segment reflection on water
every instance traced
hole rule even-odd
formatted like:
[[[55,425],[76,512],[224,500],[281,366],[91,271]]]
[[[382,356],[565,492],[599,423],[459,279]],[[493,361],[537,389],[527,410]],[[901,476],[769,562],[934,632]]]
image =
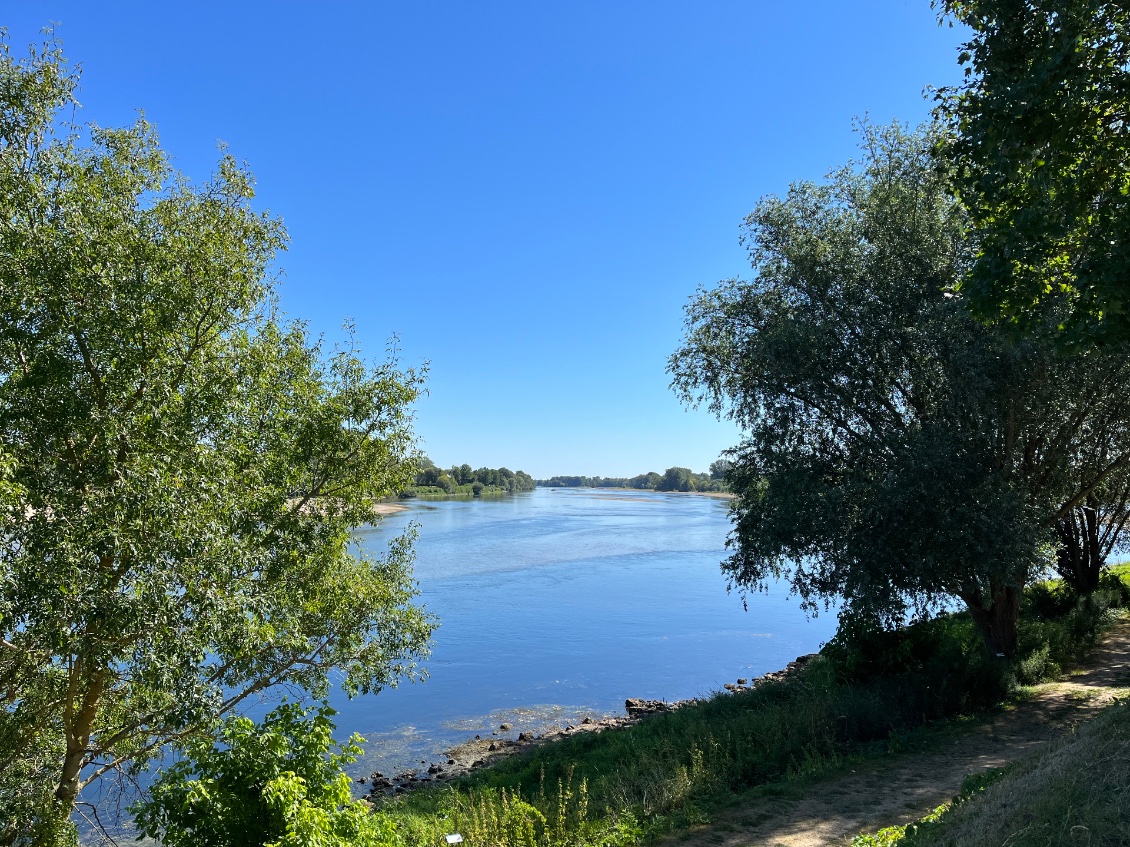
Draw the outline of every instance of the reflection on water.
[[[627,697],[682,699],[717,691],[724,683],[778,669],[798,655],[815,650],[835,630],[833,615],[808,620],[784,589],[752,597],[747,613],[736,594],[728,594],[719,567],[729,526],[726,501],[705,497],[612,491],[543,489],[499,500],[420,501],[360,536],[360,543],[376,554],[411,521],[420,527],[415,571],[423,602],[440,620],[426,682],[351,700],[334,697],[341,733],[360,732],[368,741],[365,761],[354,768],[358,774],[393,772],[440,759],[444,749],[475,734],[487,735],[509,722],[517,733],[577,722],[585,716],[620,712]]]

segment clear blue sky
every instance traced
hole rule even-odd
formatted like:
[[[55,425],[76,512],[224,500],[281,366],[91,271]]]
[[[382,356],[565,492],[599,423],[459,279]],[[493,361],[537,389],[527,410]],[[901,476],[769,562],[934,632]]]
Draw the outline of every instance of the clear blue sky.
[[[847,2],[491,2],[39,2],[5,3],[0,22],[20,49],[53,20],[69,57],[83,66],[81,118],[107,126],[128,123],[143,108],[179,167],[195,180],[208,176],[222,140],[258,177],[260,204],[284,218],[292,238],[280,297],[285,311],[334,340],[345,317],[355,321],[365,350],[380,358],[389,335],[398,333],[406,363],[431,362],[430,395],[418,405],[418,433],[434,461],[522,469],[542,478],[558,472],[623,476],[680,464],[701,471],[740,435],[704,411],[685,411],[669,389],[664,363],[681,338],[683,306],[696,287],[748,272],[737,227],[761,195],[786,191],[789,181],[818,178],[854,154],[853,116],[920,123],[931,109],[923,89],[957,82],[958,29],[940,28],[928,0]]]

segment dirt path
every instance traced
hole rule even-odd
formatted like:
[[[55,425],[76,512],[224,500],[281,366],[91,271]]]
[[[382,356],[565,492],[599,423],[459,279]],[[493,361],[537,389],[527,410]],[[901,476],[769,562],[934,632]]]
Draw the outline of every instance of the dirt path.
[[[922,753],[905,753],[857,765],[857,771],[814,784],[802,797],[762,797],[720,815],[715,822],[660,842],[666,847],[843,847],[859,832],[914,821],[954,796],[966,775],[1001,766],[1030,755],[1112,701],[1117,695],[1130,693],[1130,621],[1123,621],[1107,633],[1084,667],[1056,682],[1039,686],[1032,697],[965,732],[945,748]]]

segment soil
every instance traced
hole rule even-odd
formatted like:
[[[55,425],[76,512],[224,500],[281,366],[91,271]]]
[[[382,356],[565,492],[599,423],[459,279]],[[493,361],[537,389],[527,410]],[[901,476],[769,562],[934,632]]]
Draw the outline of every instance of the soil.
[[[1037,686],[1030,696],[930,746],[926,751],[896,753],[881,759],[861,762],[847,773],[797,787],[778,796],[756,796],[715,815],[714,822],[658,842],[666,847],[843,847],[857,834],[918,819],[957,794],[965,776],[997,768],[1031,755],[1117,699],[1130,693],[1130,621],[1124,621],[1107,632],[1084,665],[1055,682]]]

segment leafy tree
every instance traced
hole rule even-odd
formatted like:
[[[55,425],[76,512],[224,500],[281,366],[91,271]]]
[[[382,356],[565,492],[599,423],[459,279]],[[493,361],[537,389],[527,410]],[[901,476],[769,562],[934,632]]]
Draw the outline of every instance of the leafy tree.
[[[54,42],[17,60],[4,42],[0,54],[0,430],[17,497],[5,513],[0,575],[0,843],[44,844],[61,832],[82,789],[109,772],[144,763],[171,742],[191,740],[252,695],[282,684],[325,695],[331,668],[349,693],[371,693],[410,674],[426,648],[431,622],[413,602],[410,537],[396,539],[383,559],[356,553],[352,530],[372,520],[372,503],[411,482],[411,407],[423,377],[390,361],[370,367],[349,349],[326,352],[298,325],[277,321],[270,267],[287,238],[279,220],[252,210],[252,177],[227,154],[208,183],[195,187],[173,170],[146,120],[123,129],[76,128],[55,123],[59,111],[70,106],[77,77]]]
[[[660,481],[656,484],[656,489],[660,491],[671,491],[684,492],[695,490],[692,479],[692,473],[688,468],[680,467],[671,467],[666,470],[664,475]]]
[[[724,479],[727,472],[731,467],[733,463],[728,459],[724,458],[720,458],[709,465],[709,472],[710,478],[716,480],[720,480]]]
[[[1106,341],[1130,342],[1130,122],[1130,9],[1125,3],[1094,0],[940,0],[942,10],[974,30],[959,59],[966,67],[966,84],[941,92],[941,114],[954,130],[947,151],[956,163],[956,188],[980,237],[979,252],[962,287],[979,314],[987,318],[1002,316],[1039,332],[1049,320],[1049,306],[1056,317],[1051,326],[1067,328],[1070,339],[1097,338]]]
[[[375,847],[393,842],[393,823],[372,813],[367,802],[353,799],[350,778],[341,768],[356,761],[361,752],[361,736],[353,735],[347,744],[334,745],[331,708],[306,709],[294,704],[282,704],[257,725],[245,716],[228,718],[220,731],[217,744],[208,739],[195,739],[186,745],[184,758],[163,769],[151,788],[148,799],[131,808],[141,833],[171,847]]]
[[[785,574],[810,608],[826,597],[843,597],[849,610],[890,623],[955,596],[966,603],[993,652],[1012,653],[1022,587],[1043,567],[1053,528],[1115,481],[1130,459],[1130,408],[1124,388],[1130,378],[1130,361],[1113,351],[1091,348],[1068,354],[1037,338],[1018,340],[974,320],[954,286],[966,273],[975,253],[962,208],[949,194],[948,176],[932,154],[939,142],[932,132],[909,134],[897,127],[864,127],[864,161],[834,173],[827,184],[795,184],[784,199],[764,198],[747,220],[744,236],[757,277],[751,281],[730,280],[693,298],[687,310],[687,339],[668,364],[684,402],[704,402],[739,423],[749,435],[733,452],[729,480],[735,493],[733,553],[723,566],[734,584],[749,590]]]

